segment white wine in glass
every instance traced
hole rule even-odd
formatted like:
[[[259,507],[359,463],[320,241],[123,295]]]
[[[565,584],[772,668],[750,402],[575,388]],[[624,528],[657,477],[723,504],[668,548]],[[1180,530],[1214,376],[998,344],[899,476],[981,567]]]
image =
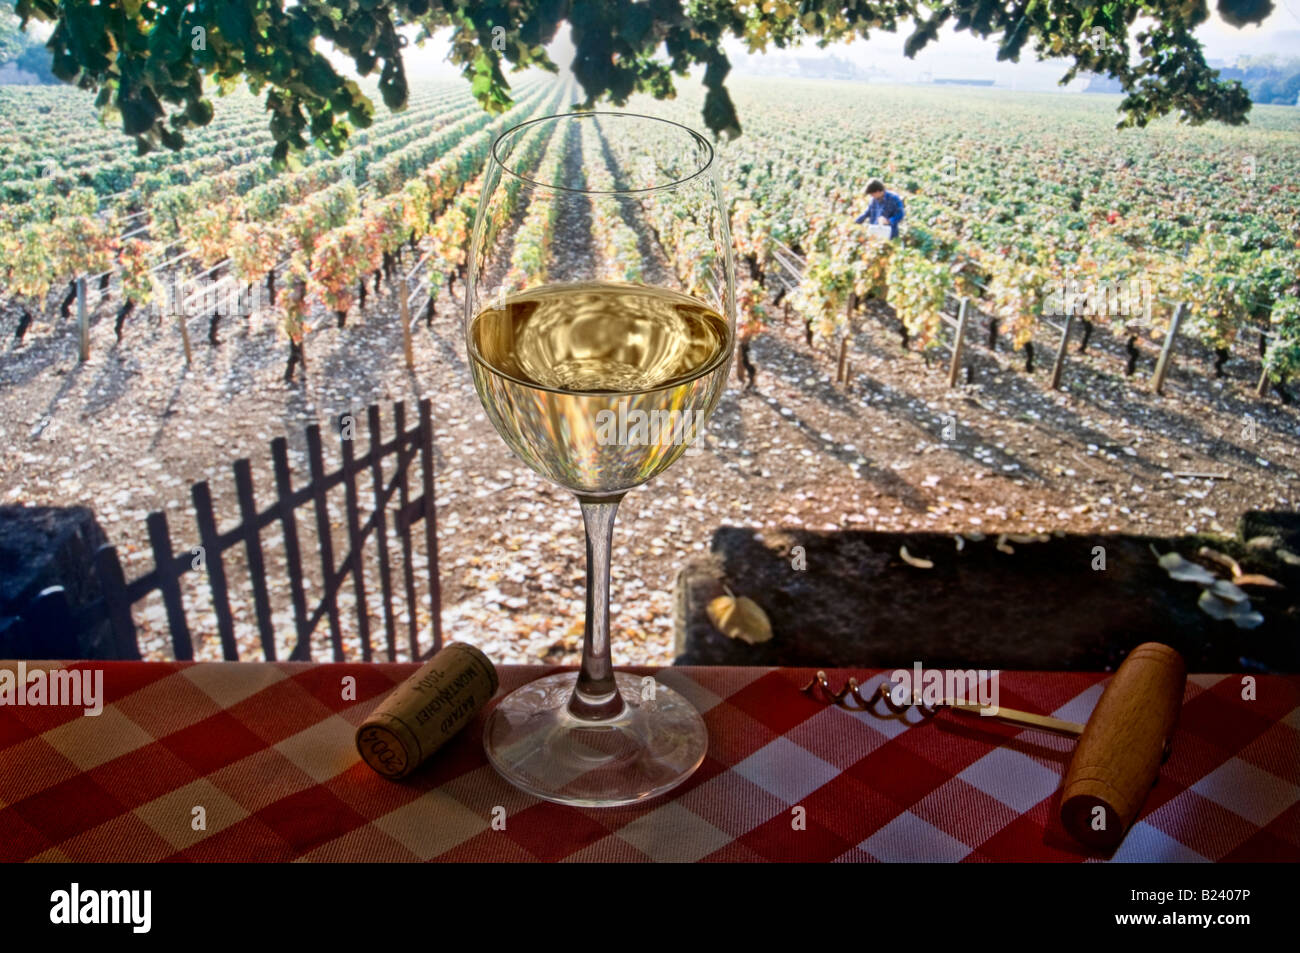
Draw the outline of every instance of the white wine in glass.
[[[536,472],[576,494],[587,531],[586,629],[581,670],[541,678],[508,695],[490,714],[483,739],[493,766],[517,787],[548,800],[586,806],[624,805],[667,791],[687,778],[703,760],[708,738],[702,718],[686,698],[653,678],[613,672],[610,649],[609,562],[615,514],[623,494],[655,476],[679,458],[696,439],[724,389],[735,335],[734,269],[725,214],[707,139],[678,124],[629,114],[581,113],[537,119],[508,131],[495,143],[475,224],[466,305],[466,340],[473,380],[489,419],[513,451]],[[640,235],[634,252],[626,238],[612,255],[606,232]],[[690,257],[662,243],[677,229]],[[596,179],[619,187],[602,190],[587,188]],[[629,273],[652,278],[651,282],[625,280]]]
[[[726,320],[706,305],[670,289],[606,282],[590,282],[539,287],[506,299],[502,308],[480,311],[471,327],[470,348],[475,385],[491,421],[514,452],[538,473],[580,494],[606,494],[634,487],[665,469],[692,443],[725,384],[730,337]]]

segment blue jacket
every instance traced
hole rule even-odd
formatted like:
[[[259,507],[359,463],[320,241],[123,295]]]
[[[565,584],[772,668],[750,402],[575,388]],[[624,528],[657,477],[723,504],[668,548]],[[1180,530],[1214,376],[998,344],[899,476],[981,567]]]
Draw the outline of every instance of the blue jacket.
[[[867,210],[855,220],[858,225],[866,221],[870,224],[875,224],[878,217],[882,219],[891,226],[891,238],[896,238],[898,234],[898,225],[904,217],[905,213],[903,199],[898,195],[886,190],[881,197],[872,199]]]

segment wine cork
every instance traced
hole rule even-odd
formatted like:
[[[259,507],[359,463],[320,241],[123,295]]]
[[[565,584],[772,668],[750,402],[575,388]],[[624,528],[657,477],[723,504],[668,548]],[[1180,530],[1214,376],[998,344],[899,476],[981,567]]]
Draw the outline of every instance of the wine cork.
[[[356,735],[357,748],[363,760],[378,773],[393,780],[407,776],[466,725],[497,691],[499,681],[491,661],[478,649],[463,643],[451,643],[443,648],[409,678],[398,686],[359,726]]]

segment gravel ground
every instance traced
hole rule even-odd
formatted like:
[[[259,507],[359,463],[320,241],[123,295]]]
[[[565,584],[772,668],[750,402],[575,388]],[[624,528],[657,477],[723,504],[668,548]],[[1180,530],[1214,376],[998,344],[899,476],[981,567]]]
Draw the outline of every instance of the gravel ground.
[[[944,369],[900,348],[887,310],[868,302],[851,350],[852,382],[835,387],[830,349],[809,350],[799,328],[777,326],[756,341],[757,385],[748,391],[733,383],[710,422],[703,447],[624,500],[614,545],[615,658],[624,664],[663,664],[672,659],[671,587],[675,573],[691,554],[705,551],[717,527],[871,527],[894,531],[1231,532],[1243,510],[1295,509],[1300,416],[1295,408],[1254,398],[1246,358],[1228,364],[1229,378],[1214,382],[1194,358],[1182,361],[1161,399],[1143,388],[1150,360],[1126,381],[1120,343],[1096,334],[1087,356],[1070,359],[1064,392],[1046,391],[1044,370],[1024,375],[1018,357],[971,348],[975,384],[949,392]],[[307,478],[302,428],[375,403],[430,396],[435,406],[439,545],[446,636],[479,644],[500,662],[576,662],[581,645],[584,583],[580,516],[576,504],[516,461],[485,419],[468,376],[456,300],[443,300],[432,328],[415,336],[416,371],[406,373],[392,299],[384,293],[340,330],[328,319],[309,338],[307,380],[287,385],[280,380],[287,347],[275,328],[253,321],[227,321],[221,346],[208,346],[204,320],[191,322],[196,366],[185,369],[177,329],[137,317],[115,347],[108,305],[96,311],[90,361],[78,366],[74,326],[34,327],[25,345],[0,357],[0,419],[8,452],[0,463],[0,500],[93,507],[133,576],[150,564],[143,516],[158,508],[180,517],[191,481],[210,479],[219,513],[236,513],[229,461],[251,457],[260,499],[270,485],[268,441],[287,435],[298,480]],[[137,608],[144,647],[156,658],[168,654],[161,604],[154,600]],[[201,658],[220,654],[202,589],[187,591]],[[276,623],[287,634],[292,622],[277,550],[268,550]],[[250,598],[235,592],[240,642],[257,655]],[[17,316],[5,314],[0,329],[7,339]],[[1227,479],[1179,477],[1177,473],[1218,473]],[[314,552],[306,513],[303,552]],[[189,541],[174,529],[178,549]]]

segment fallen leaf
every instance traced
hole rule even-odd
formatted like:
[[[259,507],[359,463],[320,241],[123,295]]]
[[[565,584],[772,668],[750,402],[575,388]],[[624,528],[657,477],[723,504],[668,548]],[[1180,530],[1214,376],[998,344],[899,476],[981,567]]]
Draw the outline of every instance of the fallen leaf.
[[[1203,591],[1198,601],[1198,606],[1216,620],[1231,620],[1238,628],[1249,629],[1257,627],[1265,621],[1260,613],[1251,609],[1248,600],[1234,604],[1226,602],[1207,589]]]
[[[1230,556],[1206,546],[1202,546],[1198,551],[1198,555],[1212,560],[1226,567],[1231,571],[1233,576],[1237,577],[1242,575],[1242,571],[1238,562]]]
[[[959,534],[955,534],[954,538],[956,550],[960,552],[964,549],[965,543],[965,538]]]
[[[1216,576],[1200,565],[1189,561],[1176,552],[1171,552],[1159,557],[1159,564],[1168,574],[1171,578],[1177,581],[1190,582],[1205,586],[1213,585],[1217,580]]]
[[[707,615],[714,626],[727,637],[754,644],[770,641],[773,636],[770,620],[765,612],[758,604],[748,597],[736,597],[728,591],[727,595],[718,597],[710,601],[707,607]]]
[[[916,568],[927,569],[931,569],[934,565],[932,561],[924,558],[910,556],[906,546],[900,546],[899,555],[905,563]]]
[[[1229,603],[1236,604],[1247,601],[1248,597],[1244,591],[1232,583],[1222,580],[1218,580],[1208,590],[1215,596]]]
[[[1284,588],[1281,584],[1269,577],[1259,574],[1244,574],[1234,578],[1233,582],[1239,586],[1256,586],[1274,588]]]
[[[1014,554],[1014,548],[1007,543],[1007,534],[1000,534],[997,539],[996,544],[996,548],[997,550],[1006,554]]]

